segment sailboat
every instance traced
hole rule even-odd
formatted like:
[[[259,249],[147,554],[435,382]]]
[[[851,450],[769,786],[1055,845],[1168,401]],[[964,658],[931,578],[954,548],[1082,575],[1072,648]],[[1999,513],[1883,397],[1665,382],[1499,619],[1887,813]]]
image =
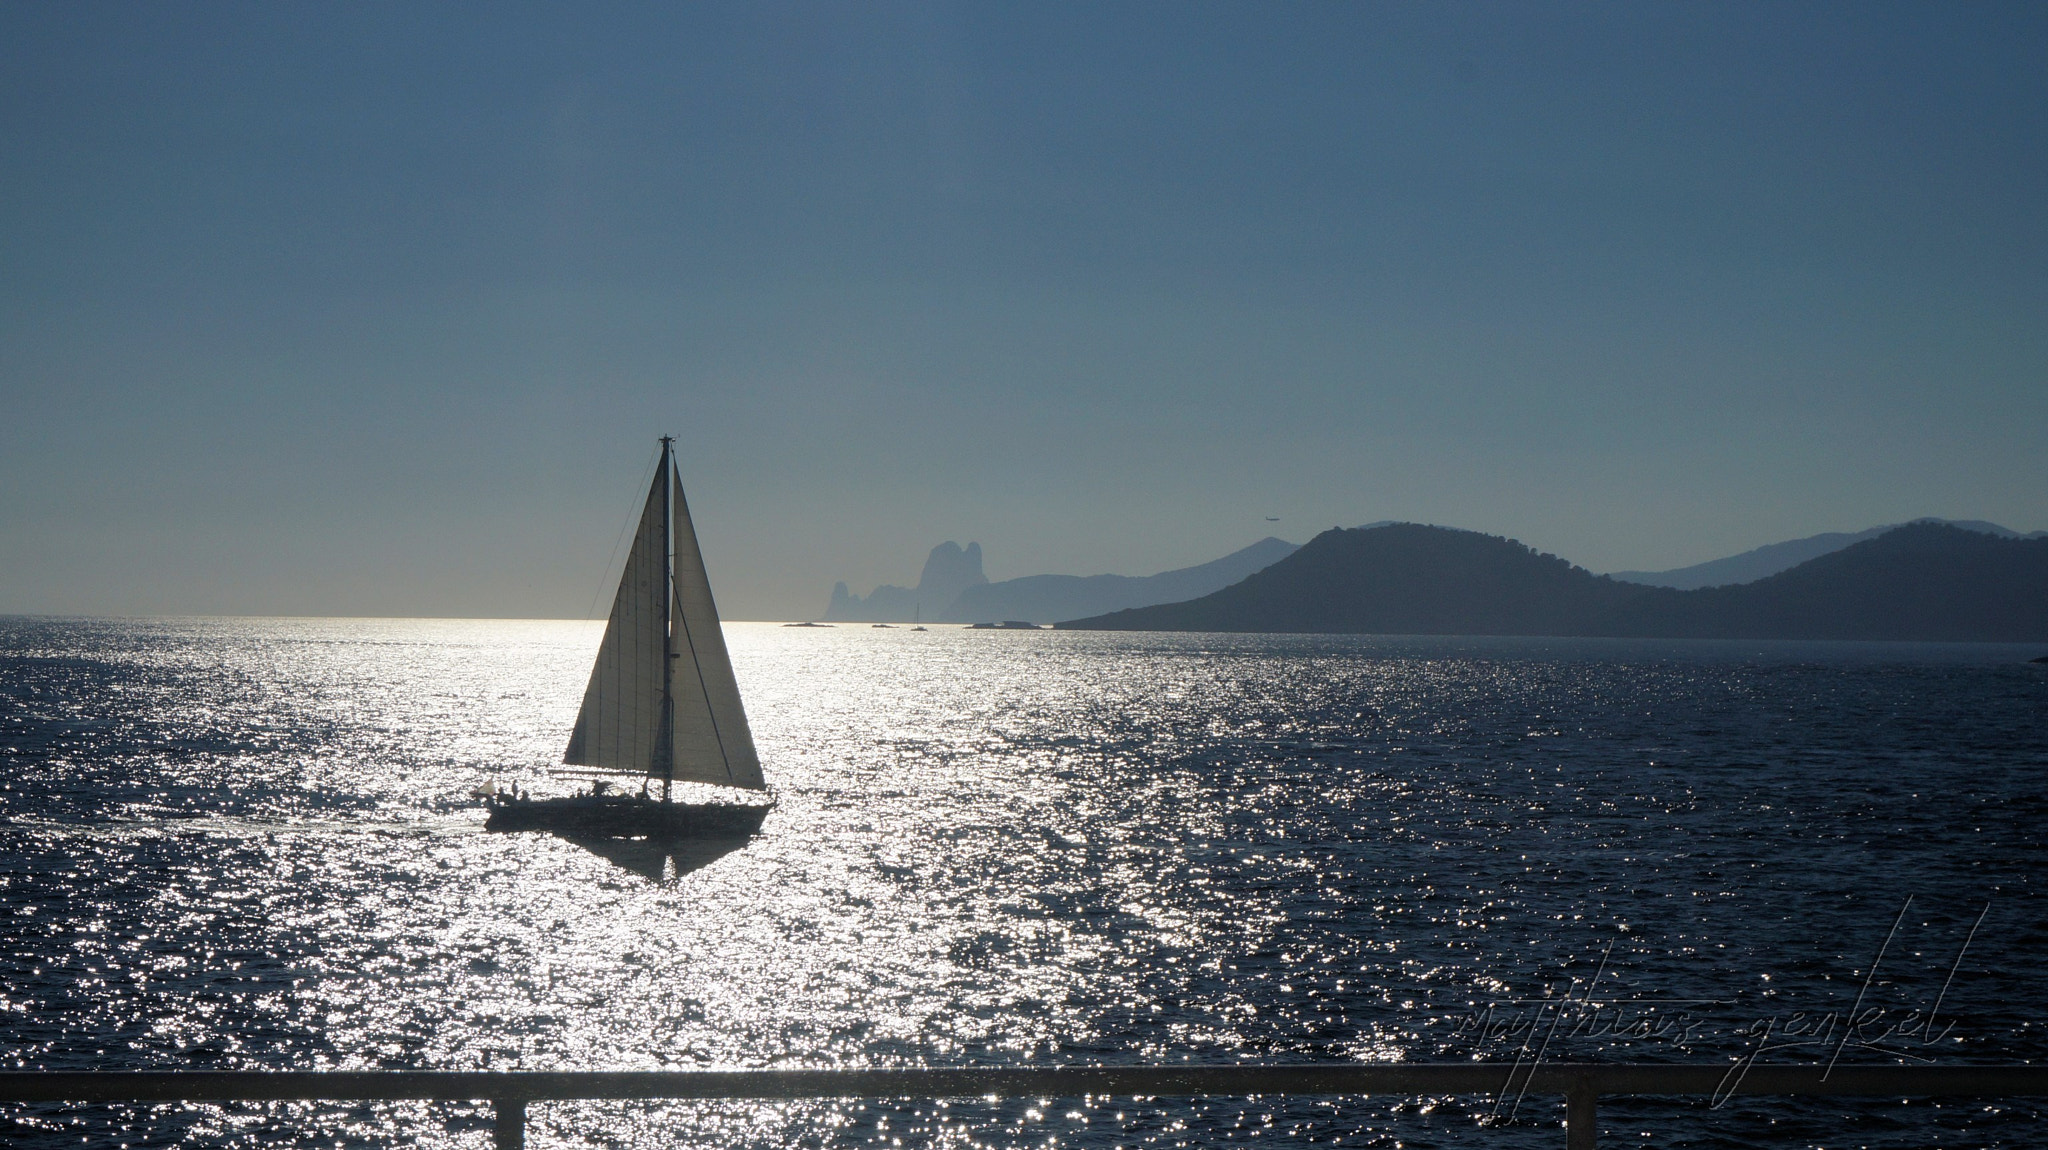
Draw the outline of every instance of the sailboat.
[[[661,456],[563,761],[571,768],[560,773],[594,778],[587,793],[534,799],[517,792],[492,796],[486,831],[549,830],[570,837],[680,839],[739,838],[756,833],[774,801],[677,801],[672,792],[679,781],[757,792],[767,791],[673,456],[673,437],[661,437]],[[607,775],[639,779],[638,793],[620,793]]]

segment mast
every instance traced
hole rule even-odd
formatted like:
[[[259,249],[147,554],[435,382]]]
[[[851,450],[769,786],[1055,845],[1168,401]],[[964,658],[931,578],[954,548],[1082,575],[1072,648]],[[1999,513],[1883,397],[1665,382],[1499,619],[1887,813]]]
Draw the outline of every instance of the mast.
[[[663,647],[659,731],[656,743],[653,764],[661,773],[661,802],[670,803],[674,769],[674,696],[673,687],[674,661],[678,657],[673,636],[673,555],[671,482],[672,466],[671,457],[673,437],[661,436],[662,448],[659,485],[662,492],[661,528],[661,552],[663,569],[661,634]]]

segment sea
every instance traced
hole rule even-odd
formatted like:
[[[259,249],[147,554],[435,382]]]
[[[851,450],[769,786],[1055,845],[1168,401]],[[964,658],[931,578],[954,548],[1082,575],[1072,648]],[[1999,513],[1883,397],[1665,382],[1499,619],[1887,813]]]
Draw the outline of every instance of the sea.
[[[481,783],[567,794],[557,767],[602,624],[448,620],[0,618],[0,1069],[484,1070],[1532,1061],[1961,1065],[2048,1061],[2048,670],[2035,647],[1067,632],[727,624],[726,633],[777,808],[744,846],[675,850],[482,831]],[[534,1104],[531,1147],[1563,1147],[1561,1100],[1528,1097],[1133,1097]],[[1603,1099],[1601,1146],[2022,1147],[2048,1145],[2048,1099],[1781,1099],[1744,1097]],[[0,1144],[11,1146],[485,1147],[489,1109],[444,1103],[0,1105]]]

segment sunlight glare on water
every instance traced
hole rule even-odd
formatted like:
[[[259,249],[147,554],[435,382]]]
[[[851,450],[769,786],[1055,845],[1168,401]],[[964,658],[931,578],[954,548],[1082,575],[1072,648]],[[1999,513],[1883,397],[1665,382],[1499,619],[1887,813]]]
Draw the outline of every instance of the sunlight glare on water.
[[[1740,1050],[1743,1025],[1784,1008],[1838,1009],[1907,896],[1914,897],[1886,995],[1922,1005],[1981,907],[1992,908],[1946,1006],[1964,1022],[1943,1058],[2041,1058],[2041,998],[2020,957],[2047,936],[2036,887],[2043,853],[2044,677],[1996,649],[992,632],[726,626],[777,810],[744,848],[663,853],[636,843],[592,849],[542,834],[487,835],[469,789],[490,778],[551,792],[599,630],[588,623],[354,620],[0,620],[6,713],[0,796],[8,1063],[16,1067],[578,1069],[1511,1058],[1517,1038],[1478,1035],[1469,1023],[1486,1004],[1538,998],[1590,977],[1631,1001],[1684,999],[1691,1032],[1580,1041],[1567,1056],[1716,1061]],[[746,1104],[562,1104],[533,1108],[532,1146],[830,1145],[1559,1144],[1554,1105],[1534,1099],[1507,1125],[1479,1126],[1487,1100],[1017,1100]],[[483,1145],[488,1121],[471,1107],[18,1107],[0,1114],[10,1142],[269,1145]],[[1711,1112],[1667,1102],[1616,1110],[1676,1140],[1756,1137],[1801,1146],[1852,1123],[1860,1145],[1910,1145],[1965,1120],[1979,1145],[2038,1127],[2038,1110],[2016,1103],[1931,1117],[1887,1103]]]

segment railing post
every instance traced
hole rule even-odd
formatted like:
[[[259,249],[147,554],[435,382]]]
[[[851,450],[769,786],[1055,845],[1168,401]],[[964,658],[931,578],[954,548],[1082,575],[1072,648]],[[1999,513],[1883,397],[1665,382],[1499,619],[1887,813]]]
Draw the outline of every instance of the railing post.
[[[493,1128],[494,1150],[525,1150],[525,1101],[518,1099],[494,1099],[495,1116]]]
[[[1595,1150],[1596,1128],[1597,1096],[1590,1081],[1581,1078],[1567,1093],[1567,1150]]]

